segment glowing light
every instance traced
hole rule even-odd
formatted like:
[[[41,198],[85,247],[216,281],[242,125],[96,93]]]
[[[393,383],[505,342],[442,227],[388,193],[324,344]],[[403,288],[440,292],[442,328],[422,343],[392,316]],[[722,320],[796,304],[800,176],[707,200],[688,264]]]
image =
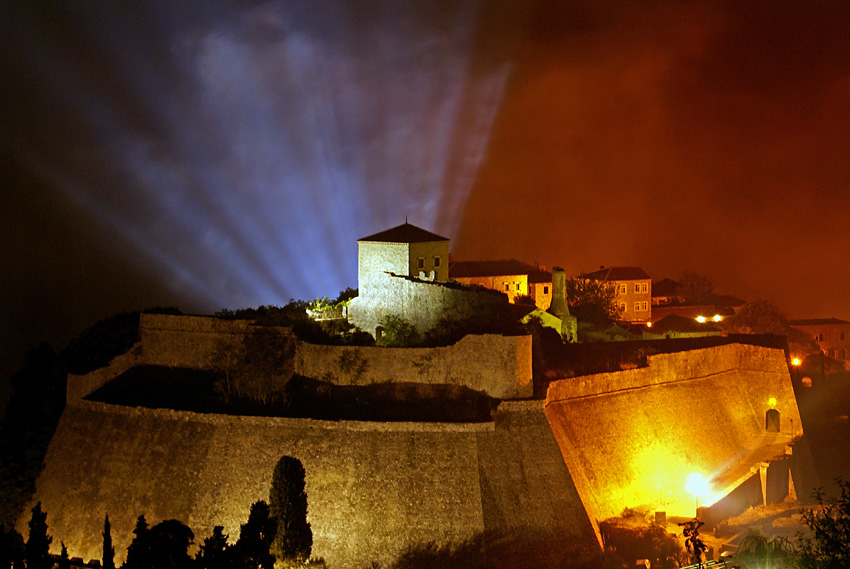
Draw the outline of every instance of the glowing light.
[[[801,365],[801,359],[796,357],[791,360],[792,365],[797,366]]]
[[[471,61],[478,39],[479,3],[471,2],[446,11],[440,22],[396,21],[407,17],[395,8],[354,19],[348,9],[328,7],[319,19],[285,3],[265,3],[239,11],[233,19],[185,29],[149,29],[154,42],[168,43],[169,62],[164,67],[110,41],[123,35],[112,30],[92,38],[93,48],[115,56],[114,69],[127,69],[126,76],[109,77],[117,87],[109,91],[70,65],[45,67],[39,74],[45,92],[52,92],[97,136],[69,145],[65,161],[46,161],[37,148],[15,148],[17,154],[77,208],[80,219],[101,230],[118,257],[137,264],[139,272],[166,285],[200,311],[285,303],[291,298],[334,297],[343,288],[357,286],[357,238],[397,225],[409,214],[410,222],[450,238],[455,235],[489,138],[510,71],[509,60]],[[127,102],[122,93],[145,93]]]
[[[700,323],[702,323],[706,322],[706,318],[703,316],[701,315],[696,317],[696,321]]]
[[[713,318],[714,323],[715,322],[719,322],[723,320],[723,317],[719,314],[715,314]]]
[[[651,328],[652,326],[652,322],[647,322],[646,324],[647,328]]]
[[[769,405],[771,408],[775,408],[777,403],[777,401],[775,397],[770,397],[768,400]]]
[[[697,497],[697,498],[709,495],[710,489],[708,481],[699,473],[692,473],[688,478],[686,484],[686,489],[688,493]]]

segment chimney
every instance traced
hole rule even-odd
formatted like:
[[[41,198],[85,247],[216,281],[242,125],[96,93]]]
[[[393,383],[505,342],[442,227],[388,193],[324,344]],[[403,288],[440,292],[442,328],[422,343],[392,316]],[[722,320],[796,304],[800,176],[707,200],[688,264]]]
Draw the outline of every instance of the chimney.
[[[554,266],[552,270],[552,300],[548,312],[561,319],[570,315],[569,309],[566,299],[566,277],[565,270],[560,267]]]

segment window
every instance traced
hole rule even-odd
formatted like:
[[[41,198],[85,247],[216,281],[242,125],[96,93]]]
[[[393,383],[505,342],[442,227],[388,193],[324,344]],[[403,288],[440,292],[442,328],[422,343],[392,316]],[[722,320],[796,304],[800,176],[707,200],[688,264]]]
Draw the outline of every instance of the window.
[[[619,307],[621,312],[625,312],[627,307],[626,303],[622,302],[624,303],[620,303]]]
[[[620,294],[626,294],[627,290],[627,285],[625,284],[621,284],[620,287]]]
[[[823,341],[824,339],[824,335],[823,333],[819,333],[817,336],[817,341]]]
[[[634,311],[640,311],[641,309],[641,303],[639,302],[635,302],[634,305]]]
[[[641,291],[641,286],[639,283],[635,283],[634,288],[635,289],[634,292],[636,293],[640,293]]]
[[[647,293],[648,291],[648,284],[646,283],[642,283],[641,286],[641,292],[643,293]]]
[[[543,294],[548,294],[549,292],[549,287],[545,285],[544,284],[543,290]]]
[[[840,341],[845,341],[846,337],[845,332],[840,332]]]
[[[510,283],[505,283],[505,291],[510,291]]]
[[[418,269],[422,270],[423,269],[425,268],[425,261],[424,257],[419,257],[418,260]]]
[[[641,304],[641,309],[642,311],[646,311],[648,308],[648,303],[645,301],[644,300]]]
[[[438,269],[441,265],[441,257],[439,256],[435,256],[434,258],[434,262],[433,266]]]

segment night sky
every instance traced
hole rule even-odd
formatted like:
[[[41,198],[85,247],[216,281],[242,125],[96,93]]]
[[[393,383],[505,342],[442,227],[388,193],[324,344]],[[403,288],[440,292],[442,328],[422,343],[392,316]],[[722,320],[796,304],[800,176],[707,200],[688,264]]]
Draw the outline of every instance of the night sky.
[[[695,270],[712,276],[720,292],[773,301],[791,317],[850,317],[850,269],[850,3],[845,1],[537,2],[204,2],[146,2],[1,2],[0,7],[0,257],[3,269],[0,284],[0,371],[5,379],[21,364],[24,352],[45,340],[57,348],[93,322],[123,311],[166,305],[197,313],[329,296],[356,284],[356,239],[405,221],[450,237],[453,257],[462,260],[509,258],[562,266],[571,274],[611,265],[641,265],[655,280]]]

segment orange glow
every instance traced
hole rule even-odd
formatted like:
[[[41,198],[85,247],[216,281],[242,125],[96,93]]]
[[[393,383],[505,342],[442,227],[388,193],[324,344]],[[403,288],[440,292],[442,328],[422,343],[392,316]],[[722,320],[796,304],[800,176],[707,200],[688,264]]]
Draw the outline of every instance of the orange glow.
[[[700,323],[704,323],[706,320],[706,318],[704,316],[700,315],[701,316],[697,316],[696,320]]]
[[[713,318],[714,322],[719,322],[724,318],[719,314],[715,314]]]
[[[653,327],[652,326],[652,322],[647,322],[646,325],[649,328]]]
[[[775,408],[777,403],[777,401],[775,397],[770,397],[768,400],[768,402],[771,408]]]
[[[796,357],[791,360],[791,364],[795,366],[797,366],[801,365],[801,359]]]

